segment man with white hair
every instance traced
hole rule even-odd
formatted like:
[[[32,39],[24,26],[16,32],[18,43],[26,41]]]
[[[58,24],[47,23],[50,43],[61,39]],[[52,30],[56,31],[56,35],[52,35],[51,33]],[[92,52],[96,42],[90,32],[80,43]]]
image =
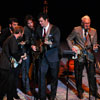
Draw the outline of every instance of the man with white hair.
[[[77,56],[78,57],[73,58],[75,59],[75,73],[76,85],[78,93],[78,96],[80,99],[83,98],[83,94],[84,90],[82,88],[82,75],[84,67],[86,67],[88,78],[90,93],[91,94],[97,98],[100,98],[100,96],[97,91],[97,87],[95,73],[96,75],[95,68],[95,58],[93,54],[93,52],[97,51],[98,48],[97,43],[97,33],[96,29],[90,27],[91,21],[90,17],[87,15],[86,15],[81,18],[81,26],[74,27],[74,28],[71,33],[67,38],[68,39],[66,39],[71,50],[75,52]]]

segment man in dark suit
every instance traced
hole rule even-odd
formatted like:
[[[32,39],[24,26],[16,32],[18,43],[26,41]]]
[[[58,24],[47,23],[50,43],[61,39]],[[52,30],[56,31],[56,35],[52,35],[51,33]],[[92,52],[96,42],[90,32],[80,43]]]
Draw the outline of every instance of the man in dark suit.
[[[13,97],[17,98],[18,96],[17,97],[17,92],[16,87],[17,89],[16,85],[17,87],[16,83],[18,76],[16,75],[17,73],[18,68],[17,70],[17,68],[13,68],[11,61],[11,59],[12,57],[16,59],[16,61],[20,64],[22,62],[22,58],[26,56],[21,56],[23,55],[21,51],[19,51],[18,44],[18,43],[17,39],[23,36],[24,28],[21,26],[17,26],[16,28],[15,26],[14,33],[15,34],[13,34],[6,39],[3,46],[2,52],[0,58],[0,100],[2,100],[4,95],[7,94],[7,100],[13,100]]]
[[[93,52],[97,50],[98,49],[97,42],[97,33],[96,29],[90,27],[91,21],[90,17],[86,15],[87,16],[83,16],[81,20],[82,21],[81,26],[79,26],[75,27],[71,33],[67,38],[68,39],[66,39],[71,50],[75,52],[77,56],[75,59],[74,57],[75,61],[75,71],[76,85],[78,93],[78,96],[80,99],[83,98],[83,94],[84,90],[82,88],[82,73],[85,65],[87,71],[88,77],[89,86],[90,90],[90,94],[91,94],[97,98],[100,98],[100,96],[97,91],[96,79],[95,74],[96,74],[95,71],[95,58],[93,54]]]
[[[50,100],[54,100],[56,96],[57,87],[58,79],[59,63],[59,52],[60,36],[60,31],[58,27],[54,25],[50,24],[47,14],[41,13],[40,13],[38,17],[39,22],[41,26],[42,27],[38,27],[37,30],[37,34],[40,39],[41,39],[42,43],[42,52],[43,50],[42,54],[41,61],[39,68],[39,86],[40,92],[39,90],[40,95],[40,99],[42,100],[46,100],[46,78],[45,80],[48,71],[49,72],[50,72],[49,76],[51,77],[51,96]]]

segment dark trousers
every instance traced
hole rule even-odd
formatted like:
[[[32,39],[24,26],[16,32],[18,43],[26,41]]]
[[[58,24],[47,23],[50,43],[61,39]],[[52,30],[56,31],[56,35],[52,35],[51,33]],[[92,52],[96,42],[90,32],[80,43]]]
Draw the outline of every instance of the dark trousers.
[[[95,68],[95,63],[93,62],[88,62],[84,61],[86,62],[81,62],[75,61],[75,73],[76,85],[78,93],[83,93],[82,84],[82,78],[83,76],[82,75],[84,67],[86,67],[86,69],[88,77],[89,88],[91,93],[95,95],[97,92],[97,87],[95,73],[96,75]]]
[[[30,57],[31,56],[27,55],[27,59],[25,60],[23,60],[22,65],[22,79],[23,85],[25,89],[26,94],[29,90],[30,92],[30,86],[29,79],[29,75],[30,61]]]
[[[8,77],[9,79],[8,75],[8,71],[0,69],[0,100],[3,100],[3,96],[7,93],[7,86],[8,84],[7,83]]]
[[[16,88],[17,90],[18,80],[18,70],[15,69],[7,70],[0,69],[0,100],[2,100],[4,95],[7,94],[7,100],[12,100],[14,99],[12,98],[17,96],[17,92]]]
[[[57,89],[58,77],[59,63],[60,62],[48,62],[46,58],[44,57],[41,62],[41,64],[39,68],[39,74],[38,72],[39,79],[39,83],[38,81],[39,85],[39,92],[40,100],[46,100],[46,77],[48,70],[50,72],[51,80],[51,97],[54,98],[55,98]]]

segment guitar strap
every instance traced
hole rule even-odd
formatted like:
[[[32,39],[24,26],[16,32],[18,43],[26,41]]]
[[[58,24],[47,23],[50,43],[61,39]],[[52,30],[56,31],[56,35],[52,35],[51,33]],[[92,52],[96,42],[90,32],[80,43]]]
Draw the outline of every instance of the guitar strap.
[[[47,33],[45,38],[48,38],[48,36],[50,33],[51,29],[53,26],[51,23],[47,31]]]

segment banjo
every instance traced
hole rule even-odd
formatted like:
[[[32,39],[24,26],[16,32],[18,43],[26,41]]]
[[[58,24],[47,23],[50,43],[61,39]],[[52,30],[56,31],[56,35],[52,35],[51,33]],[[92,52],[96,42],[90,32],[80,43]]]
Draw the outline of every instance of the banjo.
[[[94,57],[93,50],[85,48],[84,49],[78,45],[74,45],[73,47],[75,48],[77,52],[76,51],[75,56],[72,57],[72,59],[79,59],[83,57],[86,57],[87,60],[93,62],[94,61]]]

